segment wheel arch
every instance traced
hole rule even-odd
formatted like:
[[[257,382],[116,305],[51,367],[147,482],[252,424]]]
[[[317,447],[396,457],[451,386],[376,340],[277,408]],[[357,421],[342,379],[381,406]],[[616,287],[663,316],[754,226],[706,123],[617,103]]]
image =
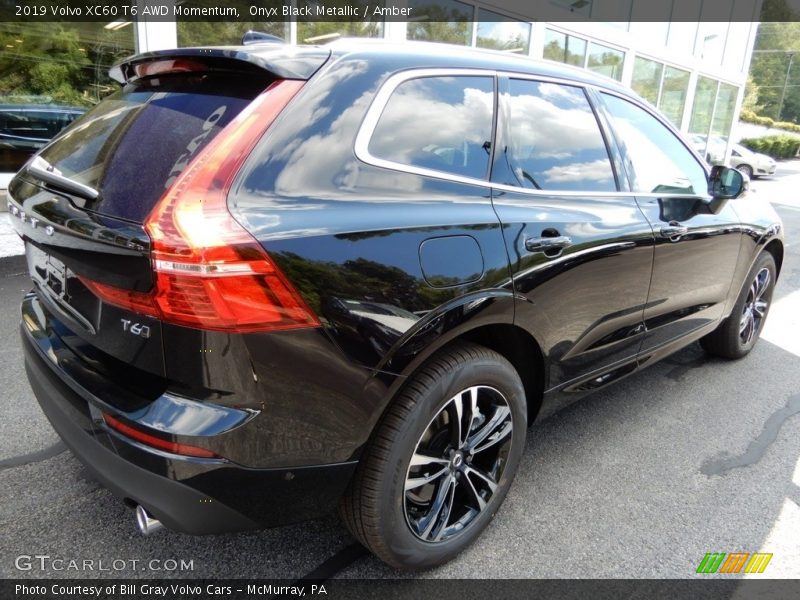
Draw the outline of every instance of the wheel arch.
[[[411,378],[422,368],[433,355],[452,345],[462,341],[468,341],[488,348],[497,352],[512,364],[522,382],[525,390],[528,418],[528,425],[532,424],[541,407],[543,398],[545,366],[544,355],[539,344],[533,335],[521,327],[510,323],[484,323],[439,337],[414,356],[405,367],[389,388],[388,399],[373,427],[373,431],[378,426],[386,412]]]
[[[776,276],[780,275],[784,254],[784,248],[780,239],[773,239],[764,247],[764,251],[769,252],[774,258],[776,265]]]

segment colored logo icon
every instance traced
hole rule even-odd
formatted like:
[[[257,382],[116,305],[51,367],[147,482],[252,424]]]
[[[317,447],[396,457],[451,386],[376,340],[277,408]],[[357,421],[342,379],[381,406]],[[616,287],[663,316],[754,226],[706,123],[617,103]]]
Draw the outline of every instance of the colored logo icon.
[[[773,555],[772,553],[748,553],[706,553],[697,568],[696,572],[703,574],[723,573],[736,574],[741,572],[748,573],[763,573],[771,560]]]

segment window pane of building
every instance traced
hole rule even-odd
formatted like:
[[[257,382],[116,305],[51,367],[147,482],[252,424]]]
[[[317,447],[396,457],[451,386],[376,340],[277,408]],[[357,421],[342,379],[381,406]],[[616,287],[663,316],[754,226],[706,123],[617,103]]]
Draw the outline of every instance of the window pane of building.
[[[121,21],[92,23],[88,22],[65,23],[31,22],[0,23],[0,43],[3,51],[0,55],[0,148],[0,178],[16,171],[58,132],[120,86],[108,77],[109,67],[122,58],[134,53],[134,26],[129,22]]]
[[[280,22],[235,22],[213,21],[177,21],[177,38],[179,47],[189,47],[215,45],[239,45],[244,34],[250,30],[274,35],[288,41],[289,37],[288,23]]]
[[[407,22],[407,39],[412,40],[439,42],[463,45],[471,45],[472,35],[473,6],[454,0],[408,0],[408,7],[412,9],[412,14],[415,20]]]
[[[586,48],[587,43],[583,39],[561,33],[553,30],[547,29],[546,31],[543,58],[547,59],[582,67],[583,67],[585,62]]]
[[[276,0],[261,0],[257,2],[246,3],[241,0],[230,0],[224,4],[238,9],[240,15],[244,16],[249,14],[250,5],[263,10],[278,10],[277,16],[267,21],[240,22],[236,21],[211,21],[203,18],[179,17],[177,21],[177,39],[179,47],[190,47],[216,45],[239,45],[244,34],[250,30],[265,33],[279,37],[288,41],[289,37],[288,23],[283,21],[282,13],[283,5]],[[190,10],[197,8],[207,8],[210,3],[206,0],[182,0],[177,3],[181,9]]]
[[[709,131],[715,102],[718,82],[716,80],[700,76],[702,77],[698,77],[692,109],[689,131],[692,133],[707,135]]]
[[[690,72],[668,66],[665,69],[661,94],[658,105],[659,110],[677,127],[680,127],[683,116],[686,97],[688,89]]]
[[[584,39],[572,36],[567,36],[567,42],[566,63],[569,64],[583,67],[585,63],[585,59],[587,48],[587,43]]]
[[[373,156],[400,164],[476,178],[485,178],[488,170],[489,154],[485,148],[491,143],[494,103],[494,80],[489,77],[456,76],[452,77],[432,77],[413,79],[400,84],[386,104],[369,143],[369,151]]]
[[[735,105],[738,92],[738,87],[728,84],[720,83],[711,131],[712,135],[721,136],[726,142],[731,130]]]
[[[493,175],[496,180],[506,184],[532,189],[578,191],[615,191],[616,184],[608,153],[596,119],[583,90],[576,87],[549,83],[511,79],[509,83],[509,93],[502,98],[508,107],[510,143],[506,149],[506,161],[499,161],[507,168]]]
[[[360,22],[327,22],[315,21],[309,22],[297,21],[297,43],[302,44],[323,44],[342,37],[353,37],[376,38],[383,37],[383,21],[367,21]]]
[[[652,104],[656,105],[658,98],[664,64],[658,62],[640,57],[636,57],[634,63],[634,67],[631,87],[641,96]]]
[[[588,57],[587,68],[593,71],[607,76],[617,80],[621,80],[622,73],[622,69],[625,53],[615,49],[595,43],[590,43]]]
[[[528,54],[532,24],[519,21],[511,21],[506,17],[493,12],[480,9],[476,43],[477,47],[501,50],[509,52]]]

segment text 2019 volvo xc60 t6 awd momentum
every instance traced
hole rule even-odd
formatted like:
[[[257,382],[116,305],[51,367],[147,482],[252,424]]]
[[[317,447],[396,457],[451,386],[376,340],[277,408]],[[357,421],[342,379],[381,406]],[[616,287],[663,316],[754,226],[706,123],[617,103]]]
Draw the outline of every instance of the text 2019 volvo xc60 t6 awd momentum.
[[[744,180],[733,168],[709,168],[667,121],[625,87],[592,73],[492,52],[342,41],[326,47],[267,45],[163,51],[134,56],[111,70],[121,88],[60,134],[23,168],[10,186],[9,210],[25,245],[34,290],[23,299],[21,330],[28,376],[43,410],[70,448],[107,487],[134,507],[144,531],[159,523],[193,535],[255,528],[315,517],[336,508],[353,535],[384,561],[399,568],[426,568],[449,560],[478,536],[498,510],[510,486],[525,444],[527,426],[537,415],[637,371],[697,339],[713,354],[737,359],[749,353],[762,329],[783,257],[782,223],[765,199],[743,196]]]

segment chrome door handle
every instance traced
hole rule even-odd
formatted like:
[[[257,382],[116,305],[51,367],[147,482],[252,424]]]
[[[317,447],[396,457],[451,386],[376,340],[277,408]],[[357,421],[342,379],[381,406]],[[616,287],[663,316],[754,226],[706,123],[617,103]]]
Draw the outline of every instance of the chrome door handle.
[[[660,233],[661,236],[667,238],[676,238],[684,235],[688,233],[688,227],[683,226],[676,222],[670,222],[669,225],[661,228]]]
[[[550,237],[530,238],[525,241],[525,248],[530,252],[545,252],[549,250],[559,249],[563,249],[572,245],[571,237],[565,236],[558,236],[556,237]]]

